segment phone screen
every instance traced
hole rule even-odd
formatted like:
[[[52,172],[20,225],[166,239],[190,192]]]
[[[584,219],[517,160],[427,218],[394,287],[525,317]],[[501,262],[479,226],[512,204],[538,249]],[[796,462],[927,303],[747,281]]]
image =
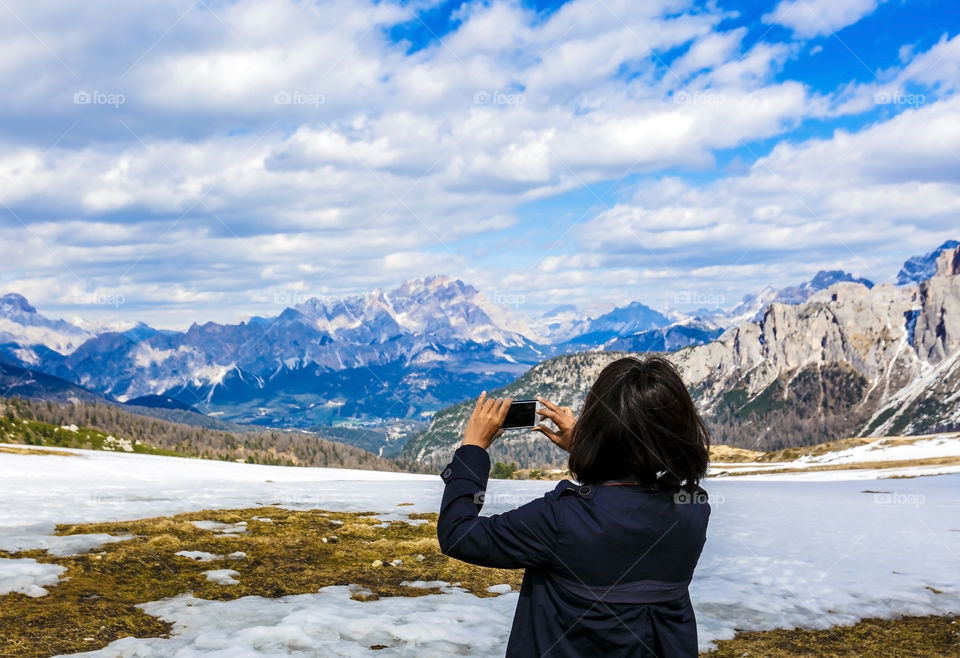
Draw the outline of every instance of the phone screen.
[[[536,414],[537,400],[519,400],[511,403],[506,417],[502,425],[502,429],[531,428],[537,424]]]

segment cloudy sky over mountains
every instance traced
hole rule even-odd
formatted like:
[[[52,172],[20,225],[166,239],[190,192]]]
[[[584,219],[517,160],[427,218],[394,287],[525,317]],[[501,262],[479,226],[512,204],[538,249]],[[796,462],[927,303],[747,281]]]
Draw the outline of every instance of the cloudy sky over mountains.
[[[657,307],[728,304],[766,284],[794,284],[821,269],[845,269],[880,282],[891,280],[904,259],[956,236],[960,206],[960,10],[953,1],[835,0],[700,3],[581,0],[566,2],[292,2],[285,0],[50,3],[5,0],[0,5],[0,76],[6,101],[0,109],[0,292],[17,291],[48,315],[138,318],[163,328],[273,314],[312,295],[341,296],[436,273],[459,277],[520,312],[532,314],[562,303],[610,306],[638,299]]]

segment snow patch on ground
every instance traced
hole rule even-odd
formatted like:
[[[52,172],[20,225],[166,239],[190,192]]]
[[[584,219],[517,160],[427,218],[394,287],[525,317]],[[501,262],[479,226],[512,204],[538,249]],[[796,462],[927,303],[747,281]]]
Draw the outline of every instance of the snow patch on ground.
[[[113,535],[102,533],[83,534],[64,536],[52,536],[43,534],[5,535],[0,531],[0,550],[13,553],[25,550],[42,549],[53,555],[62,557],[82,554],[109,543],[127,541],[133,539],[133,534]]]
[[[861,462],[910,460],[960,456],[960,435],[943,435],[937,437],[896,445],[903,439],[891,438],[882,439],[861,446],[816,456],[809,456],[798,458],[797,463],[826,464],[840,464]]]
[[[201,551],[179,551],[174,554],[198,562],[209,562],[221,559],[223,556]]]
[[[498,594],[507,594],[513,590],[512,586],[504,583],[504,584],[493,585],[487,588],[487,592]]]
[[[175,624],[171,638],[124,638],[101,650],[78,655],[101,658],[129,658],[135,656],[226,656],[241,658],[252,656],[290,656],[301,658],[320,656],[369,656],[374,645],[388,647],[375,652],[376,656],[443,657],[452,655],[503,656],[518,594],[481,598],[459,590],[408,598],[397,597],[368,601],[352,600],[350,587],[328,586],[316,593],[272,599],[247,597],[225,602],[209,601],[184,595],[139,606],[148,613]]]
[[[435,580],[430,581],[417,580],[413,581],[402,581],[399,585],[417,589],[429,589],[449,586],[451,584],[445,581]]]
[[[191,521],[191,523],[197,528],[210,531],[222,536],[236,536],[247,531],[247,522],[242,521],[234,524],[230,524],[209,520]]]
[[[208,581],[211,581],[221,585],[232,585],[239,584],[239,580],[236,580],[235,576],[239,576],[239,572],[231,569],[221,569],[217,570],[212,570],[204,572]]]
[[[52,564],[40,563],[31,558],[17,559],[0,558],[0,595],[18,592],[34,598],[44,596],[50,593],[45,588],[59,583],[59,576],[67,569],[63,566]]]
[[[230,560],[238,560],[246,558],[246,553],[241,551],[234,552],[226,555],[219,555],[202,551],[179,551],[174,554],[198,562],[209,562],[227,559]]]

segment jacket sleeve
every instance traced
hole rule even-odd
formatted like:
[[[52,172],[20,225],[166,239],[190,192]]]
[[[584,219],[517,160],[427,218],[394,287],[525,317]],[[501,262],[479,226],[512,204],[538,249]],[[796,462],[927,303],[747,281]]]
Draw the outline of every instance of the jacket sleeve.
[[[479,566],[505,568],[522,568],[547,564],[554,561],[554,547],[560,534],[557,500],[549,494],[503,514],[480,517],[479,513],[482,507],[490,468],[490,460],[485,449],[472,445],[466,445],[457,449],[451,462],[441,474],[445,484],[437,528],[441,550],[444,554]]]

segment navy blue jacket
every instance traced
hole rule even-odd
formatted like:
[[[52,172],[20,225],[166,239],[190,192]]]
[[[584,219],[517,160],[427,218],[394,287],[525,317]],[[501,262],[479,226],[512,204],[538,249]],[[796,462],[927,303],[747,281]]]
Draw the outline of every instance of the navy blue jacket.
[[[653,656],[697,656],[696,620],[687,589],[703,546],[710,508],[702,488],[691,494],[674,487],[644,485],[634,482],[612,482],[581,486],[563,479],[552,492],[503,514],[479,517],[490,468],[488,453],[477,445],[460,446],[441,475],[445,485],[438,522],[438,537],[442,553],[479,566],[526,569],[506,653],[508,657]]]

